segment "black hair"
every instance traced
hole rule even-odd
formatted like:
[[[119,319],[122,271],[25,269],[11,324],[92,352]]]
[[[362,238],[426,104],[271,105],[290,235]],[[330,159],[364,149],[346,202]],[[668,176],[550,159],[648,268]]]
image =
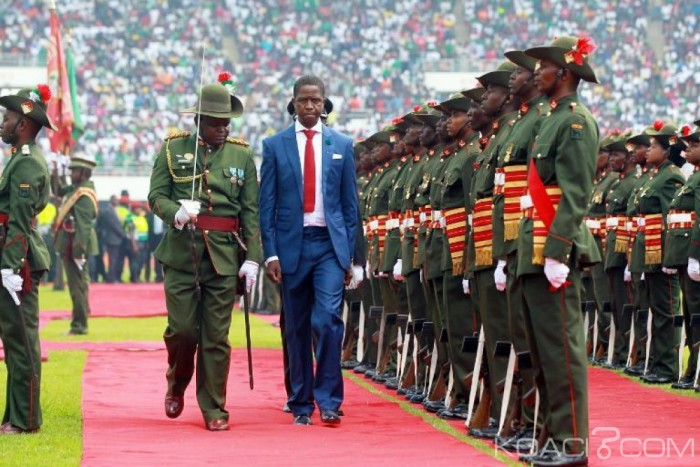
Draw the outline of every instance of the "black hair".
[[[319,88],[323,97],[325,97],[325,85],[323,81],[318,77],[314,75],[306,75],[301,77],[296,81],[294,85],[293,92],[295,98],[302,86],[315,86]]]

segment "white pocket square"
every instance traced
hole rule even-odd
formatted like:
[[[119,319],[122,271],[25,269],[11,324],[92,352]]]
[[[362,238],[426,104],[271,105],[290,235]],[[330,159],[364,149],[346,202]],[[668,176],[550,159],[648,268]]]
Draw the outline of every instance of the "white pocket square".
[[[342,159],[342,154],[334,153],[332,157],[333,160],[340,159]]]

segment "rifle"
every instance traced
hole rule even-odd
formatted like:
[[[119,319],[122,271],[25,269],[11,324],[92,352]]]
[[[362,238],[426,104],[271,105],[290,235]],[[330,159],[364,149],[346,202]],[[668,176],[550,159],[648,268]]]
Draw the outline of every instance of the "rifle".
[[[492,400],[490,390],[489,371],[486,359],[483,359],[481,371],[482,375],[482,390],[477,407],[473,416],[469,422],[468,426],[470,429],[477,428],[485,428],[489,426],[490,413]]]

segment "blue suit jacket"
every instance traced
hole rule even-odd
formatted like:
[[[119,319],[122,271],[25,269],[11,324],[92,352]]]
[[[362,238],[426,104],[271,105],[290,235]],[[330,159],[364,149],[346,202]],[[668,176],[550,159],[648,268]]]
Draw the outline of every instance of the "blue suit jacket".
[[[260,207],[260,224],[263,249],[265,258],[279,256],[282,274],[290,274],[296,271],[300,257],[303,231],[303,184],[300,158],[293,124],[286,129],[263,141],[263,158],[261,168]],[[358,206],[355,176],[353,142],[350,138],[324,125],[322,132],[322,189],[325,218],[332,243],[340,266],[344,269],[350,268],[358,227]]]

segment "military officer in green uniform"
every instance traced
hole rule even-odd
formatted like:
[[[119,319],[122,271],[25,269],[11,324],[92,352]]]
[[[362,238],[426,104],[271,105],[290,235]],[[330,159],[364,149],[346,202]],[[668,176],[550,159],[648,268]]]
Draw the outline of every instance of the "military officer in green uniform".
[[[61,254],[67,277],[71,299],[73,304],[69,335],[79,335],[87,333],[90,310],[88,293],[90,278],[87,259],[98,253],[97,240],[94,224],[98,211],[98,201],[94,185],[90,179],[93,169],[96,165],[94,159],[78,153],[72,157],[69,165],[71,184],[66,186],[55,169],[52,173],[52,187],[56,195],[63,198],[53,228],[55,235],[55,249]]]
[[[668,233],[667,221],[671,202],[676,192],[686,181],[675,163],[682,165],[676,127],[656,121],[653,128],[647,131],[650,141],[650,146],[647,152],[647,163],[650,168],[650,176],[639,193],[636,213],[638,229],[633,248],[633,256],[643,259],[641,270],[645,277],[649,293],[649,306],[652,316],[651,354],[647,359],[653,358],[653,362],[647,366],[643,381],[654,384],[664,384],[672,382],[677,373],[677,358],[674,346],[678,344],[679,334],[673,323],[673,317],[680,313],[680,287],[677,269],[663,266],[664,240]]]
[[[12,155],[0,176],[0,269],[3,287],[0,293],[0,330],[7,369],[7,384],[5,410],[0,428],[0,435],[37,432],[43,424],[40,401],[41,354],[38,332],[38,286],[40,279],[50,265],[49,253],[39,231],[34,228],[36,217],[48,203],[50,180],[47,164],[35,140],[42,126],[56,130],[46,113],[47,104],[52,95],[47,85],[39,85],[35,88],[21,89],[17,94],[0,97],[0,105],[6,109],[0,127],[1,140],[12,147]]]
[[[611,185],[606,196],[606,247],[604,253],[604,265],[611,297],[611,312],[615,330],[614,348],[607,351],[612,351],[612,357],[605,367],[613,369],[625,368],[629,349],[629,335],[631,327],[632,313],[626,311],[625,305],[631,308],[629,289],[624,280],[624,272],[627,265],[628,237],[626,211],[629,198],[637,182],[635,177],[636,169],[636,162],[628,148],[627,139],[632,135],[620,133],[610,138],[605,147],[610,153],[609,157],[611,172],[619,175]]]
[[[548,410],[544,419],[545,441],[536,454],[520,456],[522,460],[539,465],[581,465],[587,463],[588,429],[588,403],[587,364],[582,315],[580,309],[580,268],[601,261],[593,239],[583,221],[592,187],[599,135],[596,120],[578,100],[577,90],[581,80],[597,83],[596,75],[588,62],[589,54],[596,48],[590,39],[563,36],[554,40],[551,45],[527,49],[524,54],[539,60],[535,75],[535,85],[549,100],[549,110],[540,120],[535,141],[529,155],[528,192],[520,201],[524,214],[519,230],[518,247],[518,276],[522,281],[523,309],[533,366],[543,377],[537,382],[540,398],[548,401]]]
[[[258,200],[258,182],[252,151],[247,142],[229,137],[230,119],[243,114],[243,107],[239,99],[233,95],[233,86],[228,76],[221,74],[219,83],[207,85],[202,88],[197,105],[182,112],[194,114],[199,135],[188,132],[175,133],[168,136],[155,161],[150,184],[149,201],[152,211],[171,227],[154,253],[156,258],[163,263],[168,323],[164,336],[168,352],[167,391],[164,410],[169,418],[176,418],[182,413],[184,402],[184,393],[193,375],[195,354],[197,358],[197,398],[207,429],[211,431],[228,430],[229,414],[225,407],[226,387],[230,361],[230,345],[228,337],[238,278],[245,281],[247,291],[251,289],[255,281],[262,255],[259,237]],[[247,249],[245,263],[239,265],[238,252],[244,245]]]
[[[620,230],[616,239],[616,243],[627,243],[627,265],[624,272],[624,281],[631,284],[632,292],[632,325],[634,329],[634,337],[629,353],[628,363],[623,372],[635,376],[641,376],[644,372],[646,356],[647,323],[647,318],[649,306],[649,292],[643,272],[644,255],[635,255],[634,246],[637,230],[637,221],[636,210],[639,203],[639,196],[644,185],[652,173],[647,166],[646,155],[650,144],[650,140],[645,130],[627,139],[627,144],[631,147],[633,156],[637,165],[637,170],[635,176],[635,183],[627,203],[626,218],[627,229],[624,231]]]
[[[525,355],[528,350],[522,306],[521,282],[516,278],[517,266],[517,241],[522,213],[520,209],[520,197],[525,194],[527,187],[526,180],[528,155],[535,136],[535,126],[545,111],[546,98],[541,95],[534,82],[534,71],[538,61],[517,50],[504,53],[506,57],[517,66],[510,78],[509,87],[511,93],[519,98],[521,102],[515,124],[498,149],[493,202],[493,257],[498,260],[493,281],[498,289],[505,288],[508,313],[508,331],[514,351],[519,355]],[[497,442],[502,449],[529,453],[531,443],[534,412],[532,408],[523,402],[522,394],[529,394],[535,384],[530,368],[518,368],[518,373],[514,377],[515,385],[520,387],[520,391],[513,389],[516,396],[520,393],[521,397],[512,404],[513,415],[508,417],[512,422],[510,426],[506,424]],[[540,401],[543,409],[546,401]],[[521,417],[515,417],[519,412]]]
[[[593,184],[593,191],[589,200],[588,209],[585,219],[586,227],[591,231],[601,258],[605,256],[604,252],[605,246],[604,241],[606,237],[606,201],[610,187],[619,176],[618,172],[610,170],[609,160],[610,152],[607,145],[611,138],[618,134],[620,130],[615,130],[613,134],[609,135],[601,141],[597,163],[597,175]],[[590,266],[590,282],[586,285],[593,290],[586,290],[588,296],[592,297],[596,305],[597,349],[593,349],[593,364],[603,364],[607,353],[608,337],[611,322],[610,315],[611,309],[609,288],[603,262]]]
[[[664,267],[678,269],[683,298],[682,303],[683,316],[686,330],[686,342],[681,342],[682,348],[687,345],[690,352],[685,371],[677,382],[672,383],[672,387],[678,389],[693,389],[698,355],[698,342],[700,342],[700,327],[691,325],[691,316],[700,312],[700,271],[698,267],[698,248],[700,244],[700,226],[698,222],[700,218],[700,127],[693,132],[688,124],[681,129],[679,136],[688,146],[685,151],[687,162],[694,166],[693,172],[681,189],[677,191],[671,203],[667,223],[666,243],[664,253]]]

